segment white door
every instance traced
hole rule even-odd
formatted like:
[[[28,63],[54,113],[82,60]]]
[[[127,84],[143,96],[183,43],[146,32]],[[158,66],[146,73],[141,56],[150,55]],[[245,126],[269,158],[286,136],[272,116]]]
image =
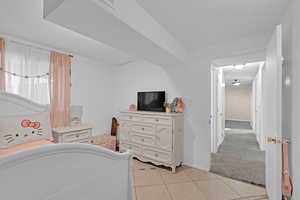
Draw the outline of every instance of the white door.
[[[279,25],[274,32],[268,45],[266,55],[266,64],[264,69],[262,98],[263,104],[263,131],[267,139],[268,138],[273,138],[278,140],[282,140],[281,125],[281,97],[282,75],[282,34],[281,25]],[[281,200],[281,167],[282,163],[281,158],[281,144],[275,144],[267,141],[266,148],[266,185],[268,194],[270,200]]]

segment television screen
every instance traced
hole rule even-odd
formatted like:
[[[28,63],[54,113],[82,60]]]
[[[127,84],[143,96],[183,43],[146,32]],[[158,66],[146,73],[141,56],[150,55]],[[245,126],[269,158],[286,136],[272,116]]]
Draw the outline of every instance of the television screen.
[[[164,104],[165,102],[165,92],[163,91],[155,91],[153,92],[138,92],[138,110],[141,111],[148,111],[161,112],[165,112]]]

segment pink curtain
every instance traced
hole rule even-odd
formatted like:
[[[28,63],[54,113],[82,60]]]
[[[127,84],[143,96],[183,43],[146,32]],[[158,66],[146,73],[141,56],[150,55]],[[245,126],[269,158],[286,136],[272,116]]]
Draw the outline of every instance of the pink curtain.
[[[70,95],[71,79],[70,75],[71,61],[69,55],[62,54],[55,52],[51,52],[50,61],[50,80],[49,78],[50,84],[50,106],[51,114],[50,112],[51,119],[51,123],[53,128],[61,127],[69,125],[70,107]]]
[[[2,38],[0,38],[0,68],[4,69],[5,61],[5,40]],[[4,72],[0,70],[0,92],[4,92],[5,90],[5,74]]]

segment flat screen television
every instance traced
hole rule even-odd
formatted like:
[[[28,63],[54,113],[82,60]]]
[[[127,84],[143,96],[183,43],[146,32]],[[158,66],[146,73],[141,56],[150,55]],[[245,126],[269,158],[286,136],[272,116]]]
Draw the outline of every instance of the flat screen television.
[[[136,108],[140,111],[146,111],[161,112],[165,112],[165,108],[164,106],[166,94],[165,91],[154,91],[150,92],[138,92],[138,108]]]

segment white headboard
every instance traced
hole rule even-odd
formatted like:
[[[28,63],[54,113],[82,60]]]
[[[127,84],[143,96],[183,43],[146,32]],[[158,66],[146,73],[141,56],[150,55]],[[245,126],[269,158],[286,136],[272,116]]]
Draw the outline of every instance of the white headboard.
[[[17,95],[9,93],[4,92],[0,92],[0,117],[4,116],[21,115],[33,114],[34,113],[46,111],[48,110],[48,105],[43,105],[36,103]]]

